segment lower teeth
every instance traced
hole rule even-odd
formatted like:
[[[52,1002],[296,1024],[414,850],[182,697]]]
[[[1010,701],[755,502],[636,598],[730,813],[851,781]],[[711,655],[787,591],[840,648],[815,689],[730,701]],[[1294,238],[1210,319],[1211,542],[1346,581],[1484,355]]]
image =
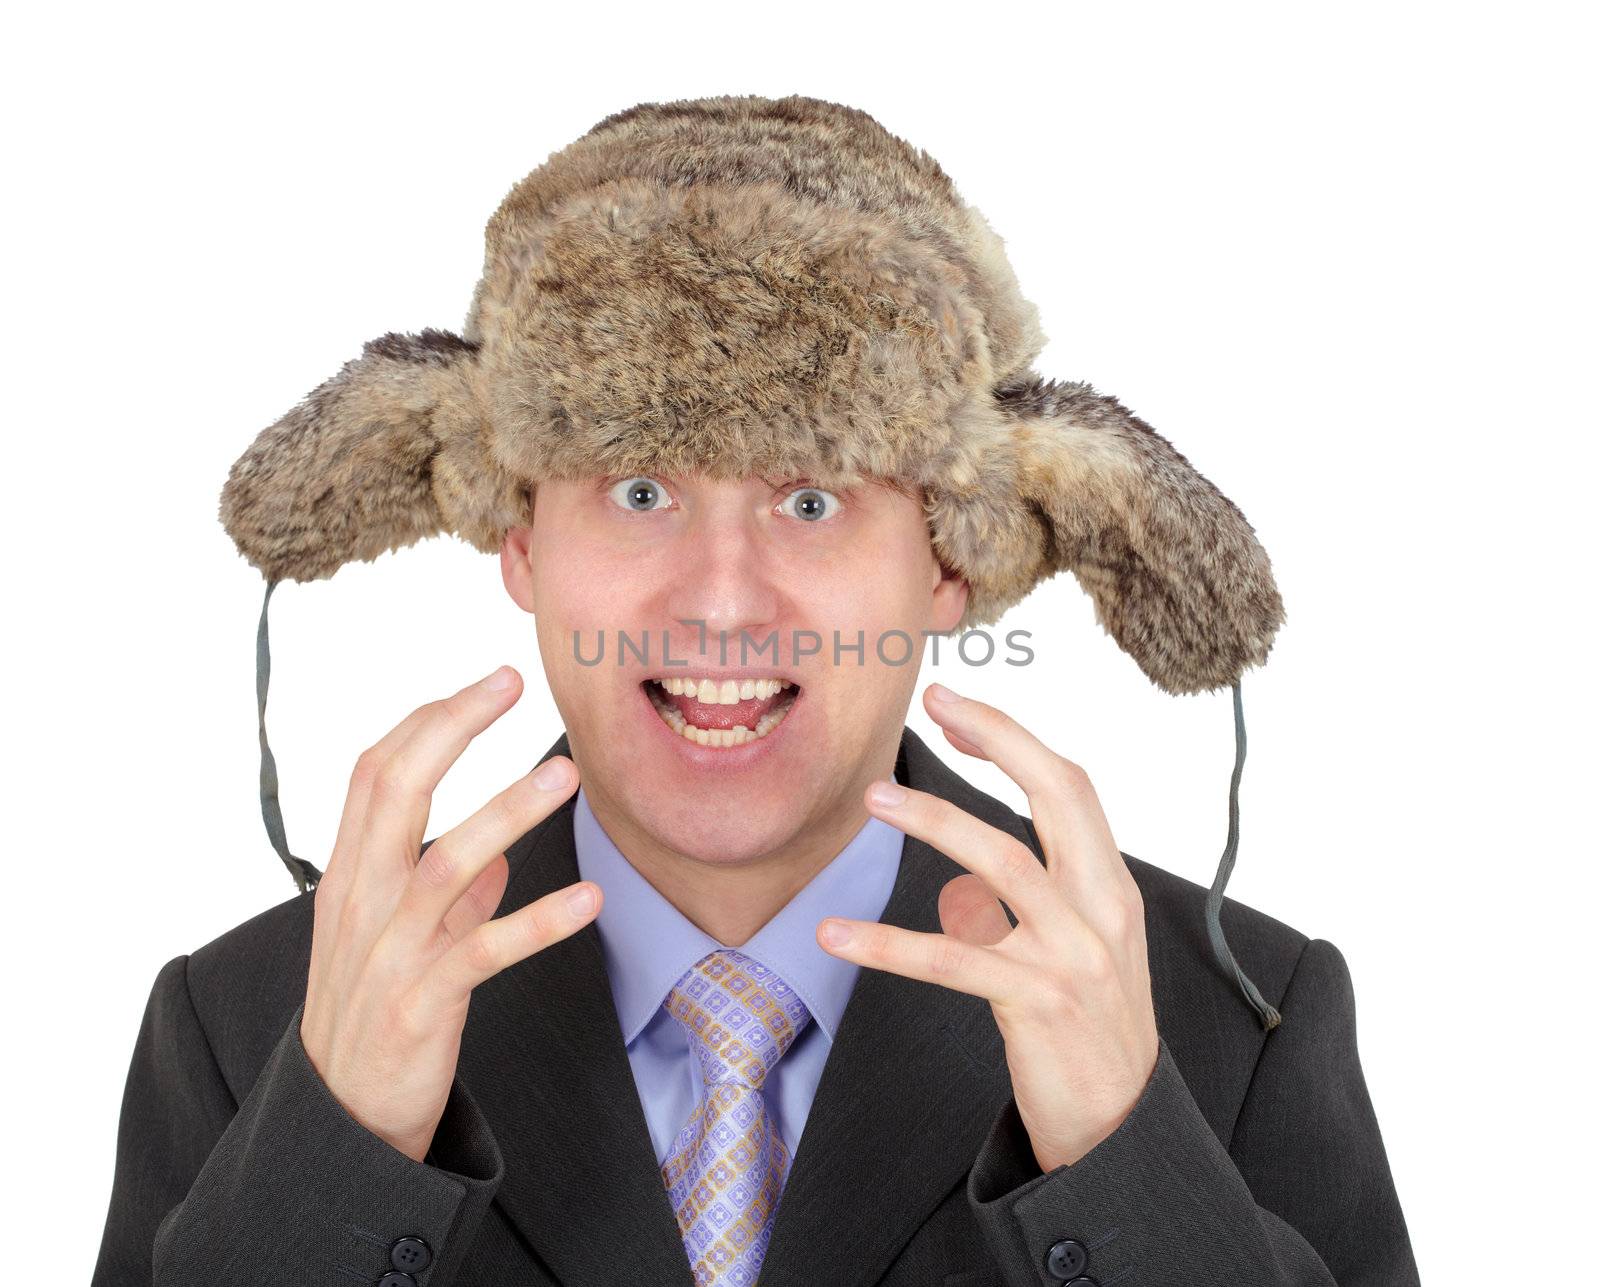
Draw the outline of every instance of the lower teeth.
[[[789,705],[767,712],[759,718],[754,730],[742,725],[736,725],[729,729],[703,729],[689,723],[675,707],[658,701],[652,682],[648,692],[653,706],[662,720],[678,734],[699,745],[710,747],[728,747],[737,746],[764,737],[780,724],[789,710]]]

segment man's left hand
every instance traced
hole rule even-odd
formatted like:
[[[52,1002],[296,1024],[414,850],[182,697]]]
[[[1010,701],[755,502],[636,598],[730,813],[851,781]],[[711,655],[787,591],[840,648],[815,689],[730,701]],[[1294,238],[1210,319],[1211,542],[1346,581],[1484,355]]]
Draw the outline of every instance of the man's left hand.
[[[1085,770],[1052,751],[1000,709],[961,697],[935,683],[924,692],[925,709],[956,748],[994,763],[1023,788],[1046,861],[1042,864],[1028,845],[936,796],[886,782],[873,783],[865,797],[870,813],[946,854],[970,872],[949,882],[939,894],[941,933],[922,933],[876,922],[830,918],[818,925],[818,943],[839,958],[987,998],[1003,1038],[1016,1105],[1042,1172],[1077,1161],[1116,1129],[1142,1095],[1158,1056],[1142,897],[1113,836]],[[832,944],[825,935],[832,925],[848,928],[848,940]],[[1001,901],[1019,921],[1013,929]]]

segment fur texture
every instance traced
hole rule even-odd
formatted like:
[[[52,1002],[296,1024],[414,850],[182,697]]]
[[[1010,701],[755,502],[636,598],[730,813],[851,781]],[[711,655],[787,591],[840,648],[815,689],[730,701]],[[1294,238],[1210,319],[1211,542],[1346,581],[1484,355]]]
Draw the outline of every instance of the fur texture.
[[[923,488],[935,552],[972,587],[961,629],[991,623],[1043,579],[1069,569],[1094,600],[1098,621],[1156,684],[1173,694],[1221,688],[1264,660],[1284,615],[1267,556],[1240,511],[1147,424],[1086,384],[1047,384],[1030,368],[1045,343],[1035,307],[1022,297],[999,238],[934,160],[856,109],[807,97],[725,97],[638,105],[608,117],[515,186],[487,224],[485,264],[462,333],[385,334],[257,438],[230,471],[219,516],[242,554],[269,579],[310,580],[444,531],[494,553],[508,527],[528,522],[540,478],[634,475],[805,475],[824,487],[883,477]]]

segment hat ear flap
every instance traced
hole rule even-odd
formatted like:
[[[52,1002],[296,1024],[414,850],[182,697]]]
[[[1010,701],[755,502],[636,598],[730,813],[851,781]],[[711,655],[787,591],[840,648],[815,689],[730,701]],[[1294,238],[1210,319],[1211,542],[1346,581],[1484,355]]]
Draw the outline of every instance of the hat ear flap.
[[[365,344],[362,353],[261,433],[233,465],[220,497],[219,519],[241,553],[271,581],[287,578],[302,581],[329,577],[349,560],[367,560],[459,525],[466,510],[481,516],[486,507],[464,492],[462,478],[472,478],[479,489],[492,486],[499,473],[486,458],[486,433],[475,393],[478,345],[449,332],[425,328],[419,335],[389,333]],[[473,529],[476,544],[493,535]]]
[[[1047,384],[1033,378],[997,391],[997,406],[1011,421],[1020,496],[1048,528],[1043,576],[1069,569],[1094,601],[1097,620],[1155,684],[1172,694],[1211,690],[1232,684],[1247,666],[1263,664],[1285,615],[1268,556],[1241,512],[1170,443],[1111,396],[1097,393],[1086,383]]]

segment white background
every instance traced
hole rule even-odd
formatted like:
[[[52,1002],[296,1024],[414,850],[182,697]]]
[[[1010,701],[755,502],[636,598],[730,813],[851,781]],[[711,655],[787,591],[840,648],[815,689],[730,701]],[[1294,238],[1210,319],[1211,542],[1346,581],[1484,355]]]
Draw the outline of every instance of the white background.
[[[810,6],[619,6],[538,14],[534,6],[39,7],[8,20],[5,95],[5,786],[9,877],[7,1171],[27,1187],[13,1211],[5,1274],[18,1282],[88,1281],[109,1196],[120,1093],[145,1000],[160,965],[294,894],[258,814],[253,645],[262,585],[215,519],[226,470],[256,434],[383,331],[461,326],[482,258],[482,225],[512,183],[606,115],[637,102],[725,93],[806,94],[856,105],[937,158],[1001,234],[1050,339],[1039,370],[1118,395],[1242,507],[1271,555],[1289,615],[1266,668],[1246,673],[1242,843],[1229,894],[1342,948],[1355,978],[1361,1057],[1425,1280],[1563,1281],[1593,1270],[1593,929],[1595,328],[1594,33],[1576,6],[1281,5],[905,8]],[[523,701],[472,746],[438,791],[430,834],[445,830],[526,769],[558,734],[528,619],[502,592],[497,561],[448,536],[274,595],[270,720],[291,846],[324,865],[354,756],[417,705],[512,661],[529,681]],[[1228,692],[1177,699],[1159,692],[1094,623],[1090,601],[1068,575],[1045,584],[994,629],[1031,629],[1040,664],[926,673],[1009,709],[1091,773],[1122,849],[1208,885],[1224,841],[1233,743]],[[980,786],[1024,808],[1019,788],[945,744],[916,704],[908,721]]]

